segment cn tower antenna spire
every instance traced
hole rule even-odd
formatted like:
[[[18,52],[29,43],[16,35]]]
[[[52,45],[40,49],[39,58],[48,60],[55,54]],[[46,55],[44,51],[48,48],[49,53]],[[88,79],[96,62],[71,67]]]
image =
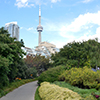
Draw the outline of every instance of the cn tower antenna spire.
[[[41,5],[39,3],[39,16],[41,16]]]
[[[39,24],[37,28],[38,33],[39,31],[39,35],[38,46],[41,42],[41,32],[43,31],[43,27],[41,25],[41,8],[39,3]]]

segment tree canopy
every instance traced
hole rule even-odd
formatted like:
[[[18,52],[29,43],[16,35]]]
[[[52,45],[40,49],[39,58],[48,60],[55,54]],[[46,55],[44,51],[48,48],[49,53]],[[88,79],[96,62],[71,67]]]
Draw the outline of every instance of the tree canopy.
[[[98,66],[100,66],[100,43],[99,43],[97,38],[93,39],[91,41],[91,39],[87,41],[77,42],[73,41],[72,43],[69,43],[59,50],[61,51],[57,53],[52,55],[51,59],[55,62],[54,63],[55,66],[63,64],[64,65],[69,64],[67,65],[71,65],[71,67],[76,67],[74,66],[79,67],[85,67],[83,66],[88,65],[94,67],[97,65]]]
[[[37,55],[35,57],[27,55],[28,56],[24,59],[26,64],[28,67],[28,68],[32,68],[35,67],[37,71],[38,75],[39,75],[44,71],[48,69],[50,67],[49,58],[45,58],[45,56]]]
[[[0,84],[4,85],[4,84],[8,83],[9,79],[11,81],[16,77],[18,70],[18,66],[17,66],[22,59],[23,59],[23,55],[25,54],[21,48],[22,47],[24,46],[23,43],[22,43],[18,41],[16,41],[16,38],[14,38],[10,37],[10,35],[6,29],[5,31],[3,27],[1,28],[0,29],[0,82],[4,82],[2,83],[0,83]],[[3,81],[4,80],[6,81]]]

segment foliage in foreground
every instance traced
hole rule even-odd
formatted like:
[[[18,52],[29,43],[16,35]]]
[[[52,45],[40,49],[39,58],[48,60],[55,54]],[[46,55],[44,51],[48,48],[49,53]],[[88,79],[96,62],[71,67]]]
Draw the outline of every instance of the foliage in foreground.
[[[100,95],[100,90],[92,89],[84,89],[73,86],[68,83],[60,81],[56,81],[52,83],[55,84],[61,87],[67,88],[73,91],[79,93],[77,94],[81,94],[79,95],[84,98],[88,98],[91,96],[92,99],[93,97],[91,94],[92,93],[96,93],[94,94]],[[87,99],[89,100],[91,99]],[[93,100],[94,100],[95,99],[93,99]]]
[[[54,84],[50,84],[49,82],[45,82],[41,83],[41,85],[39,89],[39,93],[40,97],[44,100],[52,100],[50,99],[55,100],[81,100],[82,98],[78,93],[74,92],[73,91],[68,89],[69,88],[63,88],[58,86]]]
[[[36,68],[34,67],[35,68],[30,68],[26,65],[24,60],[23,59],[23,55],[24,57],[25,53],[22,49],[23,46],[24,48],[24,43],[22,39],[20,40],[22,41],[16,41],[16,38],[12,38],[8,32],[9,31],[5,30],[2,26],[2,28],[0,28],[0,89],[1,89],[6,86],[10,84],[9,83],[14,81],[16,77],[17,78],[18,77],[22,79],[32,78],[34,77],[35,78],[37,74]],[[30,77],[31,75],[32,77]]]
[[[1,89],[0,90],[0,98],[8,93],[16,88],[17,88],[22,85],[29,82],[35,81],[35,79],[26,79],[22,80],[16,80],[15,82],[11,82],[8,86],[6,86]]]
[[[35,96],[35,100],[41,100],[40,96],[39,95],[39,90],[38,92],[39,88],[39,85],[37,89],[36,88]]]
[[[38,78],[38,82],[39,84],[45,81],[49,82],[53,82],[59,80],[59,75],[60,75],[66,70],[66,66],[56,66],[58,67],[51,68],[46,71],[43,72]]]
[[[74,86],[77,86],[81,88],[94,88],[99,89],[100,87],[100,71],[95,72],[90,69],[92,68],[83,67],[85,68],[73,68],[69,70],[66,70],[63,74],[59,76],[59,80],[68,82],[69,83]]]
[[[14,80],[17,75],[17,74],[19,70],[17,64],[18,66],[19,62],[20,64],[23,58],[24,53],[25,54],[21,48],[22,47],[24,47],[24,44],[22,42],[16,41],[16,38],[14,38],[10,37],[10,35],[6,29],[5,31],[3,27],[1,28],[0,29],[0,88],[4,87],[2,86],[7,86],[9,84],[9,80],[10,82]]]

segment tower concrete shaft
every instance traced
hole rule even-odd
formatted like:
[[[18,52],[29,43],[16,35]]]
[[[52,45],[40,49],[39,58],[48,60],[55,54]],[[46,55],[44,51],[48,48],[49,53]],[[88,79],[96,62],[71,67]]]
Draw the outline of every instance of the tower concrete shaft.
[[[39,33],[39,37],[38,40],[39,38],[38,42],[38,46],[41,42],[41,32],[43,31],[43,27],[41,25],[41,9],[39,5],[39,24],[37,28],[37,30]]]
[[[41,32],[39,32],[39,37],[38,44],[42,43],[41,42]]]

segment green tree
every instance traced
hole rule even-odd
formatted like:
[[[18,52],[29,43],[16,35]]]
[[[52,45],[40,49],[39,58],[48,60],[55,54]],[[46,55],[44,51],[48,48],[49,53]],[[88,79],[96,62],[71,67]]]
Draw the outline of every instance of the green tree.
[[[28,68],[23,59],[22,60],[21,59],[17,65],[17,70],[18,68],[17,75],[16,76],[22,79],[26,79],[27,77],[28,71],[27,73]]]
[[[90,65],[95,68],[96,66],[100,66],[100,43],[99,43],[97,38],[96,38],[92,40],[91,39],[87,41],[87,45],[86,49],[88,52],[88,56],[89,54],[88,58],[90,61]]]
[[[90,40],[81,42],[77,42],[73,41],[72,43],[69,43],[59,50],[61,51],[57,53],[52,55],[51,58],[54,62],[55,67],[56,66],[59,65],[63,64],[61,65],[65,65],[67,64],[72,66],[70,67],[76,67],[74,66],[79,67],[84,67],[86,65],[94,67],[97,65],[98,66],[100,66],[100,42],[99,44],[98,39],[92,39],[94,40]]]
[[[73,41],[72,43],[68,43],[68,44],[63,47],[65,48],[61,48],[60,51],[61,52],[59,52],[54,55],[53,54],[51,58],[54,62],[55,66],[61,64],[65,64],[66,65],[67,64],[72,66],[73,67],[78,66],[76,67],[84,66],[84,62],[88,59],[86,59],[86,54],[84,46],[84,43],[78,42]]]
[[[37,72],[40,77],[40,74],[46,70],[50,67],[49,58],[45,58],[45,56],[37,55],[36,55],[34,59],[34,63],[33,61],[35,67],[36,67]]]
[[[28,56],[26,57],[25,62],[29,69],[30,68],[34,68],[35,67],[37,71],[38,75],[39,75],[44,71],[48,69],[50,67],[49,58],[45,58],[45,56],[37,55],[34,57],[26,55]]]
[[[9,81],[8,77],[7,76],[7,75],[9,71],[9,67],[8,69],[9,64],[9,60],[4,57],[3,58],[0,54],[0,88],[2,88],[4,86],[8,85]]]
[[[7,76],[11,82],[12,81],[13,81],[16,76],[18,71],[18,67],[17,66],[21,59],[22,60],[23,59],[23,55],[25,54],[21,48],[21,47],[25,46],[23,44],[18,41],[16,41],[16,38],[14,38],[10,37],[10,33],[9,35],[8,31],[4,30],[3,26],[1,29],[0,27],[0,55],[3,60],[4,57],[8,63],[8,68],[6,68],[10,71],[8,72],[7,70]],[[6,62],[1,62],[3,63],[4,63]],[[1,66],[1,63],[0,64]]]
[[[27,55],[25,59],[24,57],[24,61],[27,67],[26,76],[26,78],[33,78],[37,77],[37,73],[36,66],[35,68],[33,61],[34,63],[34,59],[33,56],[31,56]],[[32,75],[32,76],[31,77],[31,75]]]

